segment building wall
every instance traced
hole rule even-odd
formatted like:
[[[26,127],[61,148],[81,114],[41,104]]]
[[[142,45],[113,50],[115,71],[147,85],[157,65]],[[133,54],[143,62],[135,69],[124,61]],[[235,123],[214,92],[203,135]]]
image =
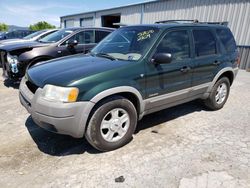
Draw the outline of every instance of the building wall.
[[[250,56],[248,52],[250,51],[250,0],[162,0],[160,1],[152,2],[136,5],[128,6],[106,10],[94,12],[86,14],[79,14],[74,16],[64,17],[61,18],[61,25],[64,26],[64,21],[74,19],[74,26],[80,26],[80,20],[85,17],[93,16],[93,26],[100,27],[102,26],[101,19],[102,15],[117,14],[121,14],[121,23],[125,23],[130,25],[143,23],[148,24],[163,20],[184,19],[197,19],[203,22],[214,22],[229,21],[229,27],[233,33],[236,39],[237,45],[241,46],[240,48],[242,56],[241,59],[244,59],[244,66],[241,67],[245,69],[248,64],[250,60]],[[243,54],[243,49],[245,50]]]

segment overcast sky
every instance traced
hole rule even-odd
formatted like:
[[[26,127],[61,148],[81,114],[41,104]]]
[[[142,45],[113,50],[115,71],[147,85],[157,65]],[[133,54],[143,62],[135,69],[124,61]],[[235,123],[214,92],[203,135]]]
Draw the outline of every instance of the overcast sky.
[[[46,21],[56,26],[60,26],[60,16],[77,13],[107,8],[111,8],[116,6],[120,6],[139,2],[150,1],[148,0],[0,0],[0,23],[3,22],[9,25],[28,26],[35,23],[39,21]]]

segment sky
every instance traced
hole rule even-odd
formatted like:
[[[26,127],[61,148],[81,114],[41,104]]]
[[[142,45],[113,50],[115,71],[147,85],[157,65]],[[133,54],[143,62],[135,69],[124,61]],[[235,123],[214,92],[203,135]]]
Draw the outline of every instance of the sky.
[[[0,0],[0,23],[6,23],[7,25],[28,26],[35,23],[39,21],[46,21],[56,26],[60,26],[60,16],[96,10],[108,8],[136,3],[150,1],[148,0]]]

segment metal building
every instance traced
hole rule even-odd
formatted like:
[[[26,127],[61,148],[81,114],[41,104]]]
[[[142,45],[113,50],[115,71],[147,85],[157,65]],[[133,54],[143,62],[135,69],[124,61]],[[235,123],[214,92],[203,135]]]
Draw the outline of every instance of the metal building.
[[[163,20],[188,19],[197,19],[203,22],[220,22],[225,21],[227,22],[235,37],[241,56],[241,61],[240,68],[250,70],[250,0],[162,0],[160,1],[153,1],[112,8],[110,9],[100,10],[71,15],[63,16],[61,18],[61,27],[80,27],[78,26],[87,27],[91,26],[100,27],[118,27],[113,23],[122,23],[130,25],[135,24],[148,24]]]

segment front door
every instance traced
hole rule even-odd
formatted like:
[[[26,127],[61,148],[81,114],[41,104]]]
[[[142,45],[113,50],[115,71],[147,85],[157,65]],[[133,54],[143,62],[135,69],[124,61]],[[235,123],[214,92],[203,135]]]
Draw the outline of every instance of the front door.
[[[95,39],[94,30],[85,30],[87,31],[82,31],[77,33],[71,37],[67,40],[62,43],[62,44],[58,46],[58,55],[60,56],[64,56],[76,54],[81,53],[86,53],[90,51],[96,44],[95,43]],[[78,44],[72,47],[67,45],[67,42],[70,41],[74,41],[75,39],[78,43]]]
[[[153,54],[162,53],[169,53],[172,57],[172,61],[168,64],[154,64],[150,61],[146,66],[146,74],[147,100],[145,109],[150,111],[153,108],[158,108],[165,105],[169,103],[173,103],[179,100],[181,100],[187,97],[191,86],[192,72],[192,63],[190,57],[191,52],[190,43],[190,33],[186,30],[174,30],[172,31],[168,31],[162,39],[156,49],[156,52]]]

